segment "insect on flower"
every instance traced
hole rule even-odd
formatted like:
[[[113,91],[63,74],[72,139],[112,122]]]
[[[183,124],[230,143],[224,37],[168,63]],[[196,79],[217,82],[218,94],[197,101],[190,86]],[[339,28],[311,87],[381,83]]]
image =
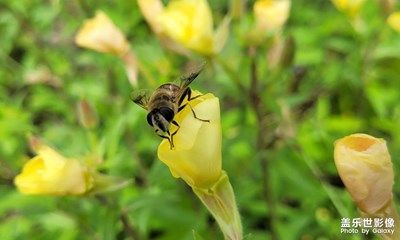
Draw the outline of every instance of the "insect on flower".
[[[188,76],[185,76],[178,79],[178,83],[172,82],[165,83],[158,87],[155,91],[141,90],[135,91],[131,93],[131,97],[132,101],[148,111],[147,120],[148,124],[153,127],[157,135],[168,140],[170,144],[170,149],[174,148],[173,136],[177,133],[180,127],[178,123],[174,119],[175,115],[188,106],[193,114],[194,118],[204,122],[208,122],[210,121],[198,118],[189,102],[203,95],[192,96],[192,92],[189,86],[191,82],[193,82],[200,73],[202,69],[193,73]],[[174,132],[170,133],[169,129],[171,124],[173,124],[178,127]],[[186,98],[186,103],[183,102]]]

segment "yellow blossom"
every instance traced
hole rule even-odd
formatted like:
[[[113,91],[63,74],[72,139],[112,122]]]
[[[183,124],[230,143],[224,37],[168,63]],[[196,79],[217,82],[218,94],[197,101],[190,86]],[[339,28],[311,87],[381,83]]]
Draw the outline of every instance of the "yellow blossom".
[[[201,121],[195,118],[189,106],[186,107],[173,119],[181,126],[173,138],[174,144],[174,148],[170,150],[170,145],[167,140],[163,140],[160,145],[158,151],[158,156],[169,168],[174,177],[181,178],[191,186],[199,188],[206,188],[214,184],[221,177],[221,166],[222,162],[221,155],[221,146],[222,138],[221,133],[219,100],[213,94],[207,94],[190,101],[190,105],[198,118],[211,121],[209,122]],[[193,91],[193,96],[200,95],[198,91]],[[169,132],[174,132],[177,128],[173,126]]]
[[[391,159],[385,141],[365,134],[354,134],[338,140],[335,144],[334,157],[336,166],[340,176],[350,194],[360,210],[365,213],[374,214],[385,209],[392,200],[392,189],[394,182],[394,176]]]
[[[121,58],[124,62],[127,76],[133,87],[137,86],[138,64],[136,57],[129,44],[124,34],[118,29],[107,15],[99,10],[94,18],[86,20],[84,24],[78,32],[75,38],[75,43],[79,46],[91,49],[100,52],[113,54]]]
[[[183,47],[204,55],[211,55],[221,50],[226,41],[228,30],[228,20],[223,21],[218,29],[214,32],[212,14],[209,6],[207,0],[172,0],[165,8],[162,4],[160,0],[139,0],[138,2],[142,12],[151,27],[156,34],[160,36],[163,40],[170,48],[179,52],[185,52],[176,45],[182,45]],[[173,41],[166,40],[165,37]]]
[[[388,25],[395,30],[399,32],[400,32],[400,11],[396,11],[398,12],[392,12],[394,13],[390,14],[387,20]]]
[[[291,1],[289,0],[283,0],[279,1],[275,0],[259,0],[255,2],[253,9],[256,22],[256,25],[258,30],[265,33],[274,32],[281,29],[286,22],[289,16]]]
[[[176,1],[171,1],[164,11],[156,17],[156,20],[166,35],[188,48],[205,54],[209,54],[213,52],[213,21],[210,9],[206,0],[174,0]]]
[[[343,12],[351,17],[354,17],[358,15],[362,6],[365,1],[366,0],[331,0],[332,2],[339,11]]]
[[[106,14],[102,11],[98,11],[95,17],[91,19],[86,20],[82,28],[78,32],[75,38],[76,44],[80,46],[101,52],[107,53],[111,53],[121,57],[125,54],[130,50],[130,46],[123,33],[117,28]]]
[[[169,168],[174,177],[181,178],[188,184],[214,217],[221,229],[226,239],[238,240],[242,240],[242,227],[238,210],[236,204],[234,193],[226,172],[221,169],[222,161],[221,151],[222,143],[219,100],[214,95],[209,93],[204,95],[197,91],[193,91],[191,96],[201,96],[190,101],[190,106],[185,107],[182,111],[177,114],[174,119],[179,125],[179,130],[177,126],[170,128],[170,133],[178,130],[174,136],[174,148],[170,149],[170,142],[164,138],[158,149],[158,156]],[[194,111],[198,119],[195,118],[192,111]],[[199,120],[209,120],[209,122]]]
[[[38,155],[25,164],[22,171],[14,180],[15,184],[20,192],[26,194],[60,195],[79,195],[85,193],[90,189],[92,184],[91,178],[86,168],[80,164],[79,160],[67,158],[61,155],[53,149],[45,145],[41,145],[36,148]]]

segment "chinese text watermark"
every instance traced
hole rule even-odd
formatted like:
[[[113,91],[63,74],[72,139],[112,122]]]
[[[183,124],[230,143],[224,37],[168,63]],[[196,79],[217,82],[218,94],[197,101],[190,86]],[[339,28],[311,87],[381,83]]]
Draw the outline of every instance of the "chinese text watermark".
[[[341,228],[340,232],[347,234],[355,234],[359,233],[367,235],[370,233],[385,234],[394,234],[395,222],[393,218],[341,218]]]

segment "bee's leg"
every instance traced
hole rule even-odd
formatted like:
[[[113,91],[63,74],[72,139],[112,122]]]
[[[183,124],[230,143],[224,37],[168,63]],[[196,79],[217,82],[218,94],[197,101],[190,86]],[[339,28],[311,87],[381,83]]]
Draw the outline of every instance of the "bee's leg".
[[[186,97],[187,95],[187,100],[188,102],[204,95],[205,94],[200,94],[193,97],[192,96],[191,94],[192,92],[190,88],[188,88],[187,90]]]
[[[154,131],[156,132],[156,134],[162,138],[167,139],[170,145],[170,149],[173,149],[174,147],[172,136],[173,135],[170,135],[169,131],[167,132],[168,136],[165,136],[158,133],[158,130]],[[176,132],[176,131],[172,134],[174,135]]]
[[[171,148],[172,150],[174,146],[173,141],[173,136],[177,133],[180,128],[180,126],[174,119],[171,123],[175,125],[176,127],[177,125],[177,129],[171,134],[170,135],[171,141],[170,139]]]
[[[179,112],[185,108],[187,106],[189,106],[194,117],[194,118],[203,122],[210,122],[210,120],[208,120],[202,119],[197,117],[195,112],[189,103],[187,103],[178,108],[178,112]]]
[[[200,94],[196,96],[192,97],[191,93],[192,93],[191,89],[188,87],[182,95],[178,102],[179,105],[181,105],[184,99],[185,99],[186,97],[188,102],[204,95],[205,94]]]
[[[178,112],[179,112],[185,108],[187,106],[189,106],[193,114],[194,118],[204,122],[211,122],[208,120],[206,120],[198,118],[195,113],[189,102],[190,101],[202,96],[204,95],[202,94],[192,97],[191,94],[191,89],[189,88],[187,88],[179,102],[179,106],[180,105],[185,97],[187,97],[187,103],[186,103],[178,108]]]
[[[171,151],[174,147],[172,136],[171,138],[166,136],[164,136],[158,135],[161,137],[167,139],[170,145],[170,147]]]

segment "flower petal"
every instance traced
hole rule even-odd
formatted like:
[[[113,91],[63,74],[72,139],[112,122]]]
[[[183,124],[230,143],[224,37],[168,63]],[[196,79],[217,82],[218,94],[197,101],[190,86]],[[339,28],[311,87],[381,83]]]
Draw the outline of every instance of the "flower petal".
[[[161,33],[161,29],[157,21],[155,16],[158,16],[164,10],[164,6],[160,0],[137,0],[138,4],[141,11],[144,17],[149,24],[153,31],[157,34]]]
[[[214,49],[213,30],[213,21],[211,12],[207,0],[176,0],[170,2],[166,8],[154,19],[161,28],[161,33],[166,35],[188,48],[203,54],[212,54]]]
[[[14,180],[15,184],[20,192],[26,194],[46,194],[51,195],[82,194],[86,192],[90,187],[89,174],[85,167],[80,164],[76,159],[68,159],[61,155],[53,149],[44,145],[38,148],[38,155],[25,164],[21,173]]]
[[[400,12],[395,12],[391,14],[390,14],[387,20],[388,25],[392,28],[398,32],[400,32]]]
[[[291,1],[287,0],[278,1],[274,0],[260,0],[255,2],[253,10],[254,10],[254,14],[256,21],[257,27],[259,31],[266,32],[273,32],[281,29],[286,22],[289,16],[290,7],[291,5]]]
[[[221,150],[221,145],[222,139],[220,121],[219,100],[211,94],[207,94],[190,102],[191,105],[198,118],[211,121],[205,122],[195,118],[192,113],[190,107],[186,107],[177,117],[175,120],[179,123],[180,127],[176,134],[173,136],[175,148],[171,150],[168,140],[163,140],[160,145],[158,151],[159,158],[168,166],[175,177],[180,177],[192,186],[203,187],[213,183],[220,177],[222,161]],[[172,133],[177,129],[171,129]]]
[[[114,54],[118,56],[122,56],[130,50],[130,46],[125,37],[123,33],[117,28],[106,14],[102,11],[98,11],[93,19],[86,20],[82,28],[78,32],[75,38],[76,44],[80,46],[101,52]]]
[[[343,12],[351,17],[354,17],[359,14],[361,8],[365,0],[331,0],[332,2],[339,11]]]

